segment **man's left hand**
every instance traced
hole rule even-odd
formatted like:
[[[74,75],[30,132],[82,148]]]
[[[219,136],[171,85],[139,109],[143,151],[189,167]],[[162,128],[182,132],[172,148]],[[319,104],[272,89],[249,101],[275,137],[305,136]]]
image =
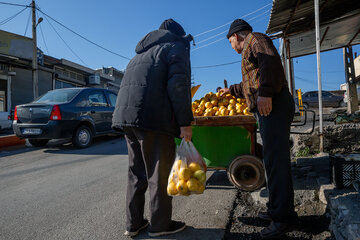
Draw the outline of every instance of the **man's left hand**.
[[[261,116],[267,116],[271,113],[272,109],[272,98],[270,97],[266,97],[258,96],[257,103],[258,112],[259,112]]]

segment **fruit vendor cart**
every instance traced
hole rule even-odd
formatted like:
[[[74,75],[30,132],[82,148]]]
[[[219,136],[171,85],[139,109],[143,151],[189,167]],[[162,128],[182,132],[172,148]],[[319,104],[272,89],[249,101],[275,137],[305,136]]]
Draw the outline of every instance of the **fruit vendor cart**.
[[[218,169],[222,169],[226,170],[230,182],[239,189],[250,191],[258,189],[264,185],[265,181],[265,176],[263,164],[261,158],[261,145],[257,144],[256,139],[256,128],[257,130],[256,119],[251,115],[239,115],[235,116],[226,116],[196,117],[192,124],[193,132],[192,141],[197,149],[204,159],[208,168]]]

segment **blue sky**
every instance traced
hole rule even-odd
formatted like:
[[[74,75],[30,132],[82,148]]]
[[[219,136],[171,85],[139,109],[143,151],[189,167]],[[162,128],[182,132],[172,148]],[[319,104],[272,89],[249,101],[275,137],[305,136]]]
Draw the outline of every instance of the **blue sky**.
[[[265,32],[269,19],[272,0],[246,1],[242,0],[214,1],[191,1],[187,0],[177,1],[147,1],[143,0],[135,1],[121,1],[109,0],[105,1],[87,0],[64,0],[60,1],[36,0],[37,4],[45,13],[81,35],[106,48],[127,57],[132,58],[135,54],[134,49],[139,40],[149,32],[158,28],[162,21],[168,18],[172,18],[180,23],[184,27],[185,31],[195,36],[211,29],[224,25],[224,26],[195,38],[198,44],[191,53],[192,67],[212,65],[239,61],[242,57],[233,51],[223,32],[228,30],[230,24],[226,24],[237,18],[244,17],[253,27],[254,31]],[[104,66],[113,66],[119,69],[125,69],[128,61],[105,51],[85,41],[51,20],[38,13],[37,17],[44,17],[44,21],[38,26],[38,45],[46,54],[58,58],[63,58],[95,69]],[[241,82],[241,74],[240,63],[220,67],[199,69],[194,67],[192,71],[195,84],[202,84],[195,98],[198,98],[210,91],[215,91],[217,86],[223,86],[223,80],[227,79],[230,84]],[[323,90],[337,90],[345,79],[342,49],[321,53],[321,62],[323,85]],[[295,87],[307,91],[317,89],[316,56],[312,55],[294,59],[295,81]],[[0,29],[22,35],[31,36],[31,18],[27,29],[26,28],[30,12],[30,8],[24,11],[11,21],[1,26],[1,21],[20,11],[22,7],[0,5]],[[7,2],[22,4],[30,4],[31,0],[3,0]],[[66,43],[62,41],[52,28],[49,21]],[[360,46],[355,46],[352,51],[360,53]],[[273,42],[278,48],[278,39]],[[71,51],[66,45],[70,46]]]

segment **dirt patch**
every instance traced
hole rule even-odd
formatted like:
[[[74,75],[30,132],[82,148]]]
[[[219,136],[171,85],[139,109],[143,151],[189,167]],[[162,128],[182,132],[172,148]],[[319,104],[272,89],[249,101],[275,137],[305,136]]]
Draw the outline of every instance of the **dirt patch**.
[[[239,190],[231,212],[224,239],[226,240],[239,239],[245,239],[254,240],[261,239],[260,234],[261,229],[268,226],[269,222],[257,218],[258,212],[265,210],[265,205],[254,203],[249,193],[247,192],[243,192]],[[326,215],[323,204],[315,201],[308,201],[296,207],[296,210],[299,216],[299,226],[297,230],[290,233],[280,239],[294,239],[298,240],[303,239],[326,240],[331,240],[333,239],[328,229],[330,220]]]
[[[323,129],[324,141],[324,151],[331,154],[338,153],[360,152],[360,124],[340,124],[338,125],[325,126]],[[294,135],[292,136],[294,143],[294,145],[291,151],[293,157],[302,157],[319,153],[319,127],[316,127],[314,133],[310,135]]]

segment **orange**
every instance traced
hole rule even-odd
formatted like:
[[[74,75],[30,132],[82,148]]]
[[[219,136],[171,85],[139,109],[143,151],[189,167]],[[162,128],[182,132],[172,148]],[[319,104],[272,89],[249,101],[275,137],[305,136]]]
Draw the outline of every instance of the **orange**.
[[[167,187],[167,191],[169,195],[176,195],[178,193],[177,188],[175,183],[171,181],[172,182],[169,182]]]
[[[189,178],[190,180],[191,174],[192,174],[190,169],[186,167],[182,167],[184,168],[180,168],[179,174],[179,178],[182,180],[187,181]]]
[[[188,193],[188,188],[186,182],[187,181],[181,180],[177,183],[176,188],[179,194],[180,193],[182,195],[186,195],[187,191]]]

